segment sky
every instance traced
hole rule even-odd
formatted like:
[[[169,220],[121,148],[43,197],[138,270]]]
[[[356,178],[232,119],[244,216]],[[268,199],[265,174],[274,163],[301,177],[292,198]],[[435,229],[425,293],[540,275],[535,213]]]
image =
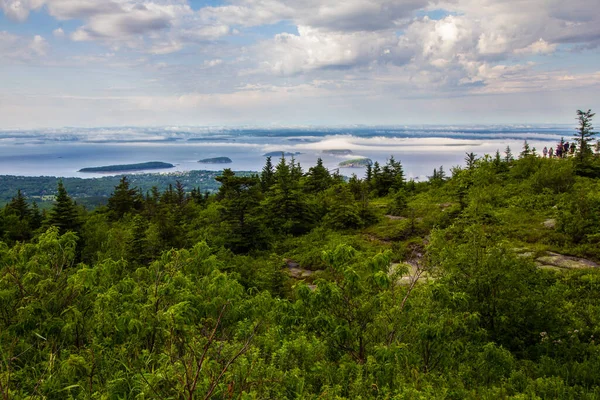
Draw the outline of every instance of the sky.
[[[62,127],[185,125],[216,126],[396,125],[435,124],[575,124],[576,109],[600,109],[600,4],[595,0],[115,0],[0,0],[0,129]]]

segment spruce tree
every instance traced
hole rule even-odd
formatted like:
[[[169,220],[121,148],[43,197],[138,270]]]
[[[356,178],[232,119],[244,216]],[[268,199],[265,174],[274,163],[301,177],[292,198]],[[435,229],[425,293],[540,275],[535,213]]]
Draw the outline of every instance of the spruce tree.
[[[36,202],[35,201],[32,205],[31,214],[31,221],[30,223],[31,229],[35,230],[41,227],[42,225],[43,220],[43,216],[39,209],[39,208]]]
[[[505,150],[505,153],[504,162],[508,164],[509,163],[510,163],[515,160],[514,159],[510,146],[507,146]]]
[[[17,192],[17,196],[13,197],[10,202],[6,207],[7,211],[16,214],[20,220],[28,220],[31,216],[31,209],[30,209],[26,199],[22,194],[20,188]]]
[[[581,163],[589,156],[593,153],[590,144],[594,136],[598,133],[593,131],[592,120],[595,115],[591,110],[586,111],[578,110],[577,113],[577,117],[579,124],[577,130],[577,134],[574,138],[578,145],[578,159]]]
[[[134,209],[139,208],[139,203],[140,203],[137,190],[130,188],[128,180],[126,176],[123,176],[120,181],[119,185],[116,186],[114,192],[108,200],[108,209],[113,219],[118,220],[122,218],[126,214],[133,211]]]
[[[466,153],[465,161],[467,166],[467,169],[471,170],[474,169],[475,165],[476,160],[477,162],[477,157],[475,153],[471,152],[470,153]]]
[[[323,162],[321,158],[318,158],[317,164],[309,169],[306,179],[305,184],[305,189],[310,193],[317,193],[325,191],[332,183],[332,179],[330,174],[328,170],[323,166]]]
[[[519,157],[520,158],[524,158],[532,155],[533,154],[530,146],[527,140],[525,140],[523,145],[523,149],[520,154]]]
[[[50,217],[49,221],[51,225],[58,227],[61,234],[63,234],[69,231],[76,231],[79,229],[80,225],[77,208],[64,187],[62,180],[58,180],[57,193],[54,205],[50,212]]]
[[[261,178],[261,188],[263,192],[268,191],[274,183],[274,168],[271,160],[271,156],[266,157],[266,163],[262,170],[260,180]]]

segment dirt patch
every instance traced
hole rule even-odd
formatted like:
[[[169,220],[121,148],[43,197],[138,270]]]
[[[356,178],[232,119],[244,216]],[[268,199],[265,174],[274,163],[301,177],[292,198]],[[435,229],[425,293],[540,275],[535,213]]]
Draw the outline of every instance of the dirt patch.
[[[536,258],[537,263],[541,266],[552,267],[564,269],[580,269],[599,268],[600,266],[596,263],[590,260],[585,259],[576,257],[562,255],[557,253],[549,252],[544,256]]]
[[[389,215],[385,215],[385,217],[391,220],[404,220],[409,218],[399,216]]]
[[[293,268],[288,268],[288,272],[291,277],[297,279],[303,279],[311,276],[315,273],[313,271],[304,269],[302,268],[295,267]]]

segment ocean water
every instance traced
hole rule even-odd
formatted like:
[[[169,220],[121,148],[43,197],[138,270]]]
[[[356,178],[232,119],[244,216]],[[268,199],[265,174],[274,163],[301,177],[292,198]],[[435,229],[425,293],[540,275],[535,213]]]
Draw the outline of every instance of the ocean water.
[[[109,165],[159,161],[173,163],[176,167],[167,171],[218,170],[229,168],[235,170],[260,171],[265,163],[264,153],[276,151],[300,152],[295,158],[307,170],[320,156],[329,170],[337,169],[341,161],[361,157],[368,157],[383,164],[391,156],[401,161],[409,178],[424,179],[442,165],[448,172],[454,165],[464,165],[465,153],[473,152],[480,156],[502,151],[509,145],[514,155],[518,155],[525,139],[540,152],[544,146],[554,147],[562,136],[569,142],[575,130],[569,127],[523,127],[505,126],[483,127],[437,127],[386,127],[233,129],[215,128],[194,128],[190,127],[66,129],[28,131],[0,130],[0,175],[83,177],[95,177],[103,175],[77,172],[82,168]],[[232,164],[199,164],[197,160],[224,156],[231,158]],[[365,173],[363,168],[339,168],[342,174],[348,176],[354,173],[362,177]],[[346,155],[326,154],[326,150],[351,150],[352,154]],[[273,163],[277,163],[280,157],[273,157]]]

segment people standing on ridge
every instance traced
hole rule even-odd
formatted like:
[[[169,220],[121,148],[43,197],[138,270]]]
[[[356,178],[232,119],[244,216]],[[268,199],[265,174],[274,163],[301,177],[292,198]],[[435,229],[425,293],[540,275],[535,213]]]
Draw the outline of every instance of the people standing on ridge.
[[[569,142],[565,142],[563,150],[563,156],[566,157],[568,156],[569,152]]]
[[[546,158],[548,153],[548,151],[547,147],[544,147],[543,152],[543,157]]]
[[[552,147],[549,149],[549,158],[553,158],[553,155],[554,151]]]
[[[560,144],[557,146],[556,153],[557,158],[562,158],[563,149],[563,145],[561,144]]]

